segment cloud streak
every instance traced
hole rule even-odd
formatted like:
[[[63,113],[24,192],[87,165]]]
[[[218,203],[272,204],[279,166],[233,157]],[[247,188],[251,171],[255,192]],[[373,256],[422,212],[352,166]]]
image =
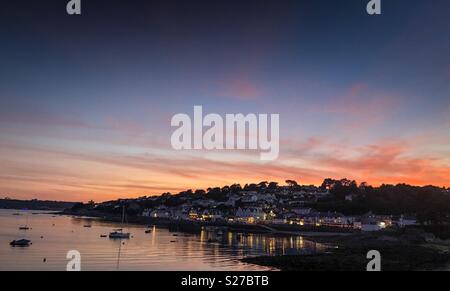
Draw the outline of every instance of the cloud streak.
[[[450,186],[450,167],[443,158],[414,156],[414,148],[407,141],[381,141],[376,144],[353,146],[333,144],[317,138],[312,138],[296,146],[295,142],[288,143],[292,150],[286,151],[276,163],[262,163],[257,160],[233,158],[234,153],[225,153],[212,159],[205,156],[184,154],[174,156],[170,149],[166,152],[134,154],[72,152],[28,146],[17,147],[0,145],[0,157],[4,174],[0,175],[0,192],[7,193],[13,189],[19,194],[28,195],[32,188],[38,196],[50,199],[62,199],[65,195],[86,201],[93,198],[97,200],[106,200],[122,197],[133,197],[145,195],[156,195],[168,191],[177,192],[189,188],[194,189],[227,184],[258,182],[262,180],[272,180],[283,183],[285,179],[296,179],[302,183],[320,184],[323,179],[329,177],[337,178],[344,177],[368,182],[377,185],[381,183],[409,183],[422,185],[431,184]],[[21,158],[9,158],[14,154]]]

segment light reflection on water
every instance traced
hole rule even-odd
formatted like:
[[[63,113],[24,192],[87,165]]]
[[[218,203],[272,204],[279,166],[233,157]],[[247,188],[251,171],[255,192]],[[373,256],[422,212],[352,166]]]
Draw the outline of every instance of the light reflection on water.
[[[113,240],[99,237],[107,234],[119,225],[99,220],[42,214],[34,214],[22,211],[22,216],[14,216],[19,211],[0,210],[0,270],[65,270],[67,262],[66,255],[69,250],[78,250],[81,254],[81,260],[82,270],[239,270],[267,270],[267,268],[243,263],[238,260],[250,256],[291,254],[306,253],[323,250],[324,246],[305,240],[301,237],[276,237],[264,234],[250,234],[226,232],[221,233],[203,230],[200,234],[189,234],[177,232],[170,232],[166,228],[153,227],[153,231],[147,235],[144,231],[146,226],[128,226],[127,231],[131,232],[133,237],[129,240]],[[9,247],[9,241],[22,238],[30,239],[33,244],[27,248]],[[31,229],[27,231],[20,231],[18,226],[26,224],[27,219]],[[88,224],[93,226],[90,228],[84,228]],[[119,250],[120,248],[120,258],[118,266]]]

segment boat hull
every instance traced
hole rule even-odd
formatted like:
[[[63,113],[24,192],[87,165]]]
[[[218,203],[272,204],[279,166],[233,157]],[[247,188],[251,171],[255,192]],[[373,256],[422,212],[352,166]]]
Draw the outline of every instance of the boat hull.
[[[27,240],[15,240],[11,242],[10,241],[10,245],[16,247],[27,247],[31,245],[31,241]]]
[[[110,239],[128,239],[130,238],[130,234],[128,233],[110,233],[109,236]]]

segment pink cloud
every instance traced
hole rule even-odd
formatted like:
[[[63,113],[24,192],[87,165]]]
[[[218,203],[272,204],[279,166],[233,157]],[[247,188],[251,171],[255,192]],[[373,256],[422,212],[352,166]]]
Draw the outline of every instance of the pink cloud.
[[[371,88],[365,83],[357,83],[352,86],[343,94],[337,97],[330,103],[324,104],[321,110],[323,113],[345,119],[339,125],[342,129],[349,130],[364,129],[381,123],[395,113],[395,108],[398,108],[400,96],[393,94],[375,90]]]
[[[261,92],[253,82],[249,80],[249,78],[244,74],[239,74],[241,75],[234,76],[230,78],[222,80],[217,83],[217,90],[216,95],[220,97],[224,97],[244,101],[253,100],[257,99],[261,96]]]
[[[281,155],[279,160],[273,163],[260,163],[256,154],[254,159],[232,160],[225,157],[220,160],[190,155],[189,153],[179,153],[174,157],[171,151],[143,154],[100,152],[79,152],[41,147],[0,143],[0,159],[2,163],[2,175],[0,175],[0,189],[2,193],[26,195],[32,199],[31,192],[41,199],[64,194],[64,200],[91,199],[99,201],[121,197],[135,197],[145,195],[156,195],[166,191],[174,192],[190,188],[194,189],[236,183],[252,183],[264,180],[271,180],[283,183],[285,179],[294,179],[306,184],[320,184],[325,177],[337,178],[346,177],[375,184],[403,182],[422,185],[429,184],[450,186],[450,165],[445,163],[446,156],[415,155],[417,147],[416,140],[384,140],[366,145],[354,146],[344,142],[340,144],[330,142],[322,138],[312,137],[302,142],[284,140],[282,146],[287,148]],[[232,158],[235,153],[224,153]]]
[[[106,127],[111,129],[128,133],[138,133],[144,131],[144,129],[141,124],[137,123],[132,120],[124,118],[110,117],[106,117],[105,120]]]

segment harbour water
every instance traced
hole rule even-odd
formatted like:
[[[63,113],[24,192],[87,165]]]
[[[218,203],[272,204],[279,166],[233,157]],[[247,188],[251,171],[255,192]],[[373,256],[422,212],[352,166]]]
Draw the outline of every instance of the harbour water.
[[[43,271],[47,270],[64,271],[69,261],[66,257],[69,251],[76,250],[81,254],[81,269],[86,271],[115,270],[157,270],[180,271],[211,271],[270,270],[264,267],[242,263],[240,259],[251,256],[258,256],[308,253],[323,250],[324,246],[304,239],[299,236],[279,237],[268,234],[247,234],[232,232],[219,233],[204,230],[199,234],[190,234],[178,232],[171,232],[167,229],[153,226],[150,233],[145,233],[146,226],[130,225],[125,228],[133,236],[128,240],[112,240],[102,236],[121,226],[117,224],[96,219],[62,216],[33,211],[0,210],[0,271],[17,270]],[[9,246],[10,241],[23,238],[31,240],[33,245],[24,248]],[[18,230],[25,224],[29,226],[30,230]]]

